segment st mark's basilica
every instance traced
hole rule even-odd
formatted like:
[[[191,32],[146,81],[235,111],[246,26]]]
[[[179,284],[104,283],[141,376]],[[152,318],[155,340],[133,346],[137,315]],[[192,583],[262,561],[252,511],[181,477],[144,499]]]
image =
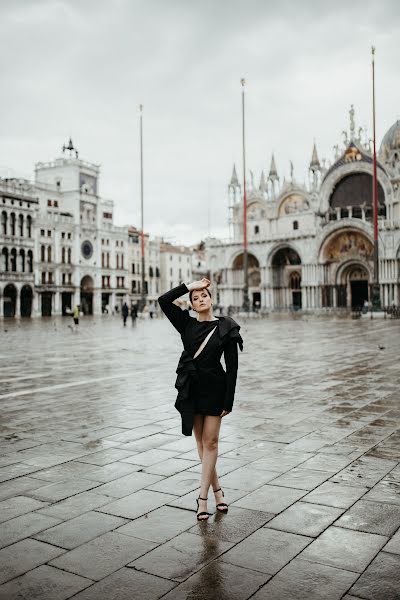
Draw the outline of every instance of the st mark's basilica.
[[[247,188],[248,267],[250,304],[266,312],[273,310],[302,309],[313,311],[356,308],[371,300],[371,290],[373,279],[373,216],[372,212],[373,162],[371,141],[366,138],[366,132],[356,126],[353,106],[351,105],[349,130],[343,133],[343,146],[335,146],[335,156],[330,167],[320,160],[314,143],[309,169],[309,185],[302,185],[295,181],[292,168],[292,180],[281,182],[273,155],[267,178],[262,172],[259,185],[255,186],[253,175]],[[398,119],[384,135],[379,149],[377,167],[379,219],[379,277],[382,306],[400,303],[400,122]],[[243,302],[243,193],[235,167],[228,187],[231,233],[229,241],[212,240],[207,245],[207,262],[220,305],[240,308]]]

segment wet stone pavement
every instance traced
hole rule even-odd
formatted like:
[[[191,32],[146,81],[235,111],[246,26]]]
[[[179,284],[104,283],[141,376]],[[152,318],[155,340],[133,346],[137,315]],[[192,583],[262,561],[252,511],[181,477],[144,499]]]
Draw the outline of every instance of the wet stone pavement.
[[[222,423],[218,468],[230,513],[217,515],[211,493],[208,509],[214,514],[207,523],[197,523],[194,510],[199,483],[200,466],[193,438],[181,436],[179,415],[173,407],[175,370],[180,350],[179,337],[165,319],[143,321],[124,329],[118,317],[83,319],[78,334],[69,329],[70,320],[56,319],[0,323],[1,346],[0,405],[0,600],[23,598],[31,600],[143,600],[225,600],[348,599],[390,600],[400,598],[400,433],[397,429],[400,415],[400,321],[273,317],[241,323],[246,350],[240,357],[240,374],[234,410]]]

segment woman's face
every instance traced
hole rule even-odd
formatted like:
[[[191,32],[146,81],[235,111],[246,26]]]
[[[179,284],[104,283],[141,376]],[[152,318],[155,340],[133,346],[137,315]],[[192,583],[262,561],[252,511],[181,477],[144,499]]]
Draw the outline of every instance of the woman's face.
[[[210,310],[212,304],[212,300],[208,292],[204,289],[198,290],[193,291],[191,299],[192,306],[195,311],[199,313]]]

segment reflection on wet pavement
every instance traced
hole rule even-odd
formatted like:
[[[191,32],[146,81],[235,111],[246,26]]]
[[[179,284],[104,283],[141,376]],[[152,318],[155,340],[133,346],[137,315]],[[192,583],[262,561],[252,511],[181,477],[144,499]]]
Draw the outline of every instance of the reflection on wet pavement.
[[[166,320],[141,321],[125,329],[117,317],[83,319],[78,334],[71,331],[68,318],[1,322],[0,375],[0,600],[13,598],[139,600],[167,599],[224,600],[315,598],[397,598],[400,582],[400,402],[399,385],[400,322],[276,316],[241,323],[246,349],[240,357],[238,388],[233,413],[223,420],[219,450],[220,480],[230,507],[228,515],[216,514],[211,495],[208,509],[214,514],[207,523],[196,523],[195,510],[200,470],[194,439],[181,436],[179,415],[175,409],[175,371],[180,351],[180,340]]]

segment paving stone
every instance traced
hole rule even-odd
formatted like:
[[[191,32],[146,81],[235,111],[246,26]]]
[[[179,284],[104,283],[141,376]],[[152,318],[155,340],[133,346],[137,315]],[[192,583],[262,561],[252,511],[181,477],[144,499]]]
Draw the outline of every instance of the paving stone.
[[[110,532],[96,538],[74,549],[64,553],[63,555],[49,562],[50,565],[97,581],[112,573],[134,559],[152,550],[157,545],[151,542],[112,532]]]
[[[355,487],[347,485],[343,485],[329,481],[326,481],[302,498],[304,501],[319,504],[341,508],[348,508],[368,492],[368,488],[362,487]]]
[[[85,456],[79,458],[79,462],[82,462],[100,466],[116,462],[117,461],[125,459],[134,455],[134,452],[132,451],[121,450],[117,448],[109,448],[111,449],[102,450],[98,452]]]
[[[400,482],[389,480],[391,479],[383,479],[373,487],[363,498],[364,500],[371,501],[376,501],[390,504],[400,506]]]
[[[274,575],[284,566],[303,550],[306,546],[312,542],[312,538],[266,528],[257,530],[222,556],[221,561]]]
[[[30,570],[35,568],[64,553],[66,551],[42,542],[30,539],[25,539],[0,550],[0,583],[6,582]]]
[[[99,484],[92,481],[81,479],[70,479],[61,481],[43,486],[35,489],[26,491],[26,495],[42,501],[55,502],[59,501],[87,490],[95,488]]]
[[[98,494],[91,491],[83,492],[60,502],[50,505],[42,509],[37,510],[36,513],[47,515],[62,520],[67,520],[89,511],[110,503],[110,497]]]
[[[171,539],[180,533],[193,527],[194,519],[193,513],[188,511],[168,506],[161,506],[161,507],[139,518],[118,528],[117,532],[123,534],[159,543],[163,543]]]
[[[262,588],[252,598],[252,600],[293,600],[294,596],[297,600],[340,600],[345,593],[359,576],[359,574],[303,560],[296,558],[286,566]]]
[[[396,462],[372,457],[362,457],[332,477],[332,481],[352,485],[359,485],[371,488],[396,466]]]
[[[0,523],[6,521],[15,517],[38,509],[43,507],[48,506],[48,503],[35,500],[31,498],[23,496],[16,496],[0,502]]]
[[[353,460],[347,456],[340,456],[329,454],[324,454],[322,451],[311,458],[302,463],[302,467],[307,469],[318,470],[335,473],[349,465]]]
[[[134,519],[143,515],[170,502],[175,496],[147,490],[140,490],[134,493],[98,508],[98,511],[130,519]]]
[[[220,478],[220,484],[222,488],[226,487],[236,489],[243,489],[248,491],[252,491],[260,487],[264,484],[276,478],[277,474],[276,472],[254,469],[251,467],[241,467]]]
[[[305,452],[295,452],[275,451],[264,457],[260,458],[251,463],[253,468],[262,469],[269,471],[275,471],[281,474],[303,463],[313,455]]]
[[[93,492],[115,498],[121,498],[146,487],[162,479],[162,477],[158,475],[149,474],[141,472],[134,472],[107,483],[99,486],[93,489]]]
[[[389,541],[385,547],[384,550],[385,552],[389,552],[397,554],[400,554],[400,528]]]
[[[22,599],[37,600],[65,600],[93,583],[91,580],[63,571],[47,565],[42,565],[15,579],[7,583],[0,586],[0,600],[18,600]]]
[[[130,464],[135,464],[143,466],[148,466],[159,463],[169,458],[177,456],[180,453],[176,451],[172,451],[162,450],[157,448],[157,449],[148,450],[144,452],[138,453],[128,458],[122,460],[122,462],[126,462]]]
[[[391,536],[400,527],[400,506],[392,505],[384,503],[360,500],[349,509],[336,523],[338,526],[387,536]]]
[[[303,490],[275,486],[272,482],[261,487],[247,495],[244,496],[234,502],[232,506],[255,510],[260,510],[271,513],[278,514],[304,496],[307,492]]]
[[[157,600],[165,595],[169,591],[174,588],[177,584],[146,573],[140,572],[130,568],[123,567],[117,571],[97,582],[89,588],[74,596],[74,600]]]
[[[147,486],[147,489],[180,496],[184,495],[195,489],[198,489],[200,484],[199,477],[195,474],[185,471],[185,472],[176,474],[166,478],[158,481],[158,482]]]
[[[185,460],[178,458],[171,458],[142,469],[146,473],[161,475],[167,477],[174,474],[189,470],[197,464],[196,461],[189,460]]]
[[[206,523],[196,522],[194,526],[190,529],[190,533],[194,533],[203,537],[210,536],[223,541],[234,542],[238,542],[242,540],[252,532],[264,525],[275,516],[270,513],[231,507],[227,515],[216,511],[208,520]]]
[[[302,552],[301,558],[320,563],[361,573],[387,542],[387,538],[379,535],[365,533],[357,531],[347,530],[340,527],[331,526],[326,530]]]
[[[229,458],[225,458],[224,456],[218,458],[217,468],[218,470],[218,476],[222,476],[231,472],[243,466],[248,464],[247,461]],[[195,466],[189,468],[188,471],[200,474],[201,472],[201,463],[197,462]]]
[[[164,597],[163,600],[210,600],[246,600],[258,589],[267,582],[270,576],[268,575],[224,563],[218,560],[215,560],[208,564],[199,572],[193,575],[185,582],[181,584]]]
[[[92,511],[83,514],[65,522],[45,530],[40,533],[33,536],[36,539],[67,549],[71,549],[105,533],[116,529],[126,523],[125,519]]]
[[[38,514],[37,512],[30,512],[4,522],[0,526],[0,548],[7,546],[41,531],[58,524],[60,520],[50,516]]]
[[[331,477],[333,473],[319,470],[315,470],[299,467],[291,470],[276,478],[273,483],[275,485],[307,490],[312,490],[323,482]]]
[[[0,500],[2,500],[16,496],[22,494],[28,490],[33,490],[43,486],[43,482],[39,480],[29,476],[25,476],[13,480],[0,483]]]
[[[224,542],[209,536],[204,537],[186,532],[181,534],[138,559],[128,565],[138,570],[176,581],[182,581],[186,579],[216,557],[228,550],[233,545],[228,542]]]
[[[373,561],[350,590],[350,594],[369,600],[398,600],[400,587],[400,556],[398,555],[381,552]]]
[[[266,526],[283,531],[290,532],[312,537],[316,537],[337,519],[343,513],[343,509],[301,502],[297,502],[296,504],[292,505],[269,522]]]
[[[61,481],[72,478],[81,478],[100,483],[104,483],[136,471],[141,467],[119,462],[113,463],[104,466],[92,465],[73,460],[66,463],[52,467],[48,469],[40,470],[32,475],[36,478],[46,480],[50,482],[54,482]]]

